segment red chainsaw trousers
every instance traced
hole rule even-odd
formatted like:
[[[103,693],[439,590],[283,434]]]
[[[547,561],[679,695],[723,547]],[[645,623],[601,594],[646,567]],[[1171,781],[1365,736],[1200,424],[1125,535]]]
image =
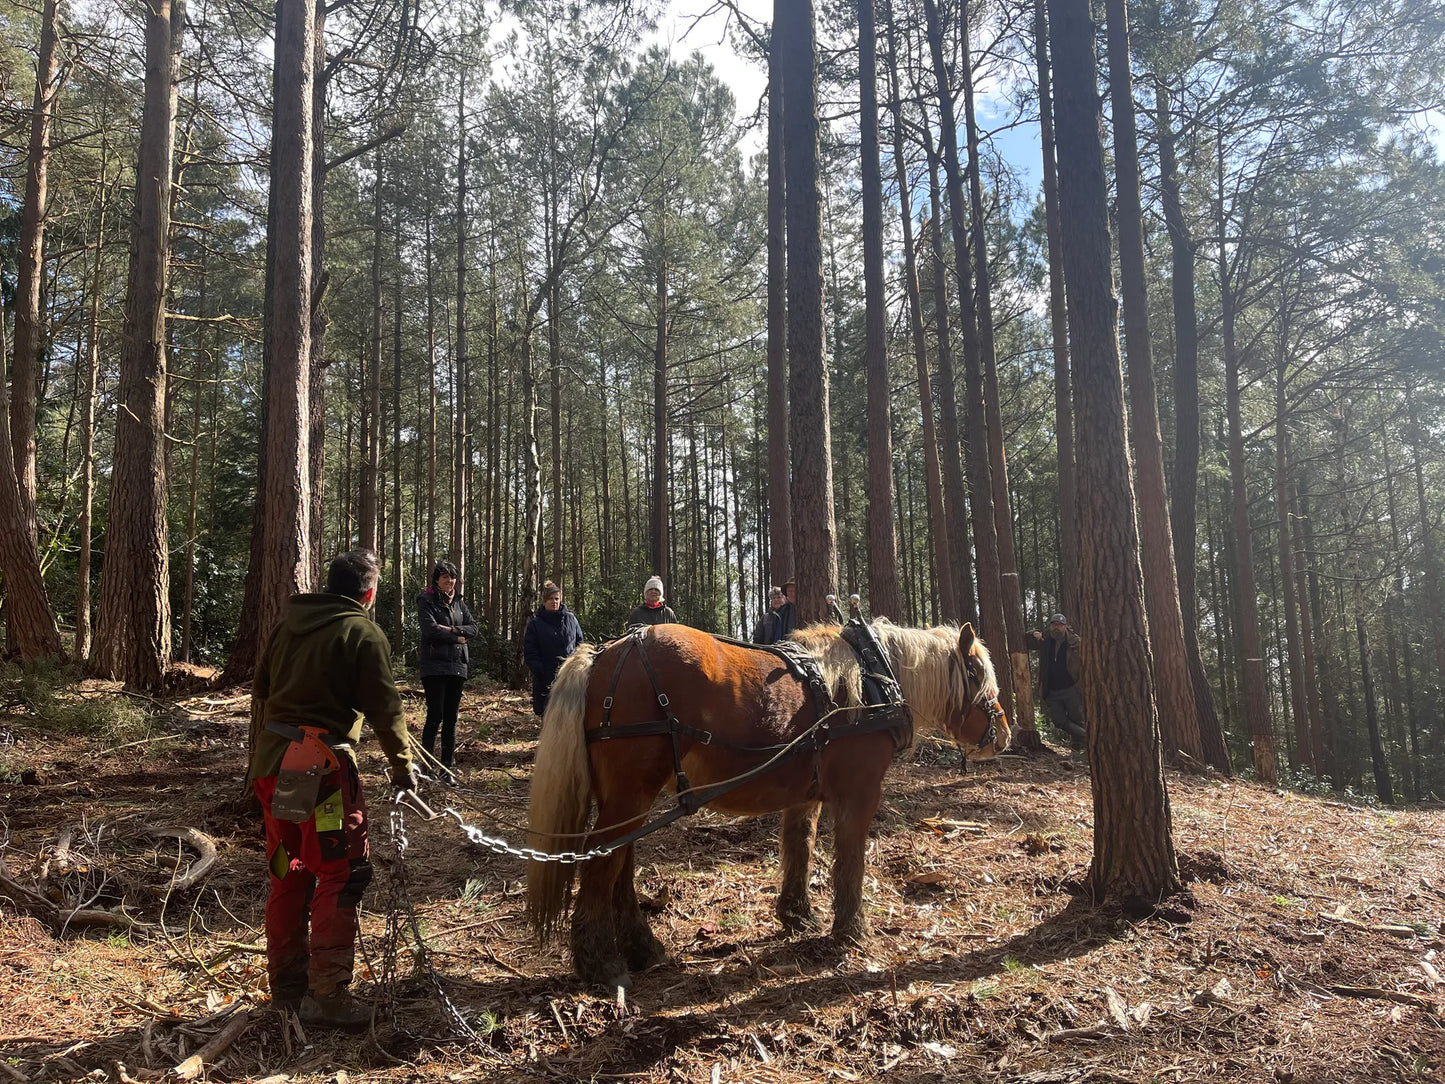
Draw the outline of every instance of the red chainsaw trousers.
[[[268,969],[273,1000],[295,1001],[307,992],[328,993],[352,980],[357,929],[356,908],[371,877],[366,812],[357,769],[344,757],[341,768],[324,777],[319,787],[316,811],[307,822],[297,823],[272,816],[272,801],[278,779],[274,775],[255,778],[253,786],[264,812],[269,891],[265,913]]]

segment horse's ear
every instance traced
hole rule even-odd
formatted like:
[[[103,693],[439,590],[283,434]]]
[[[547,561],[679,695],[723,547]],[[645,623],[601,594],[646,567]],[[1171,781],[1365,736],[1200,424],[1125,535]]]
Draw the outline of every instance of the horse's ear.
[[[976,641],[976,635],[971,623],[965,623],[960,632],[959,643],[960,652],[965,656],[969,656]]]

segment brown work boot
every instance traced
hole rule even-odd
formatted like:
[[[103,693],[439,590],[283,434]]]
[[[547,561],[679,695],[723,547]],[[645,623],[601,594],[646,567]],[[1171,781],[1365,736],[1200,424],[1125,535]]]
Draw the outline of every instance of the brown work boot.
[[[301,1002],[299,1013],[303,1024],[353,1031],[363,1030],[369,1025],[372,1014],[371,1006],[357,1001],[346,987],[339,987],[328,993],[309,992]]]

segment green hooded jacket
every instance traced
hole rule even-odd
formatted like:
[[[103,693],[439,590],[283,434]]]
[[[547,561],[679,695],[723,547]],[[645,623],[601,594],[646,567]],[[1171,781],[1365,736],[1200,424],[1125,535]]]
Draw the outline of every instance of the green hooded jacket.
[[[252,686],[251,753],[248,780],[277,773],[289,739],[264,729],[268,722],[320,726],[354,746],[360,736],[363,717],[376,734],[395,774],[410,767],[412,759],[399,695],[392,673],[389,642],[361,604],[341,594],[295,594],[260,656]]]

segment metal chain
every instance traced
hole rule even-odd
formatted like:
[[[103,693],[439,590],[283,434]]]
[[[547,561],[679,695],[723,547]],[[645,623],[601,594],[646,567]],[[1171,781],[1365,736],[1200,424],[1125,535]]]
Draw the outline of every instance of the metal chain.
[[[420,928],[420,920],[411,899],[404,856],[409,844],[403,806],[394,801],[389,818],[389,833],[393,851],[390,867],[390,885],[386,927],[381,948],[381,969],[377,982],[385,991],[395,1027],[396,986],[398,979],[396,961],[401,942],[408,932],[413,943],[411,950],[415,968],[423,972],[434,997],[454,1031],[473,1048],[491,1048],[468,1022],[464,1014],[449,997],[433,963]]]
[[[618,844],[604,845],[584,852],[566,851],[554,853],[512,844],[503,839],[486,835],[483,830],[465,821],[456,809],[449,807],[441,810],[441,814],[452,817],[462,829],[470,842],[498,854],[539,862],[555,862],[565,864],[578,864],[596,858],[604,857],[621,848]]]

